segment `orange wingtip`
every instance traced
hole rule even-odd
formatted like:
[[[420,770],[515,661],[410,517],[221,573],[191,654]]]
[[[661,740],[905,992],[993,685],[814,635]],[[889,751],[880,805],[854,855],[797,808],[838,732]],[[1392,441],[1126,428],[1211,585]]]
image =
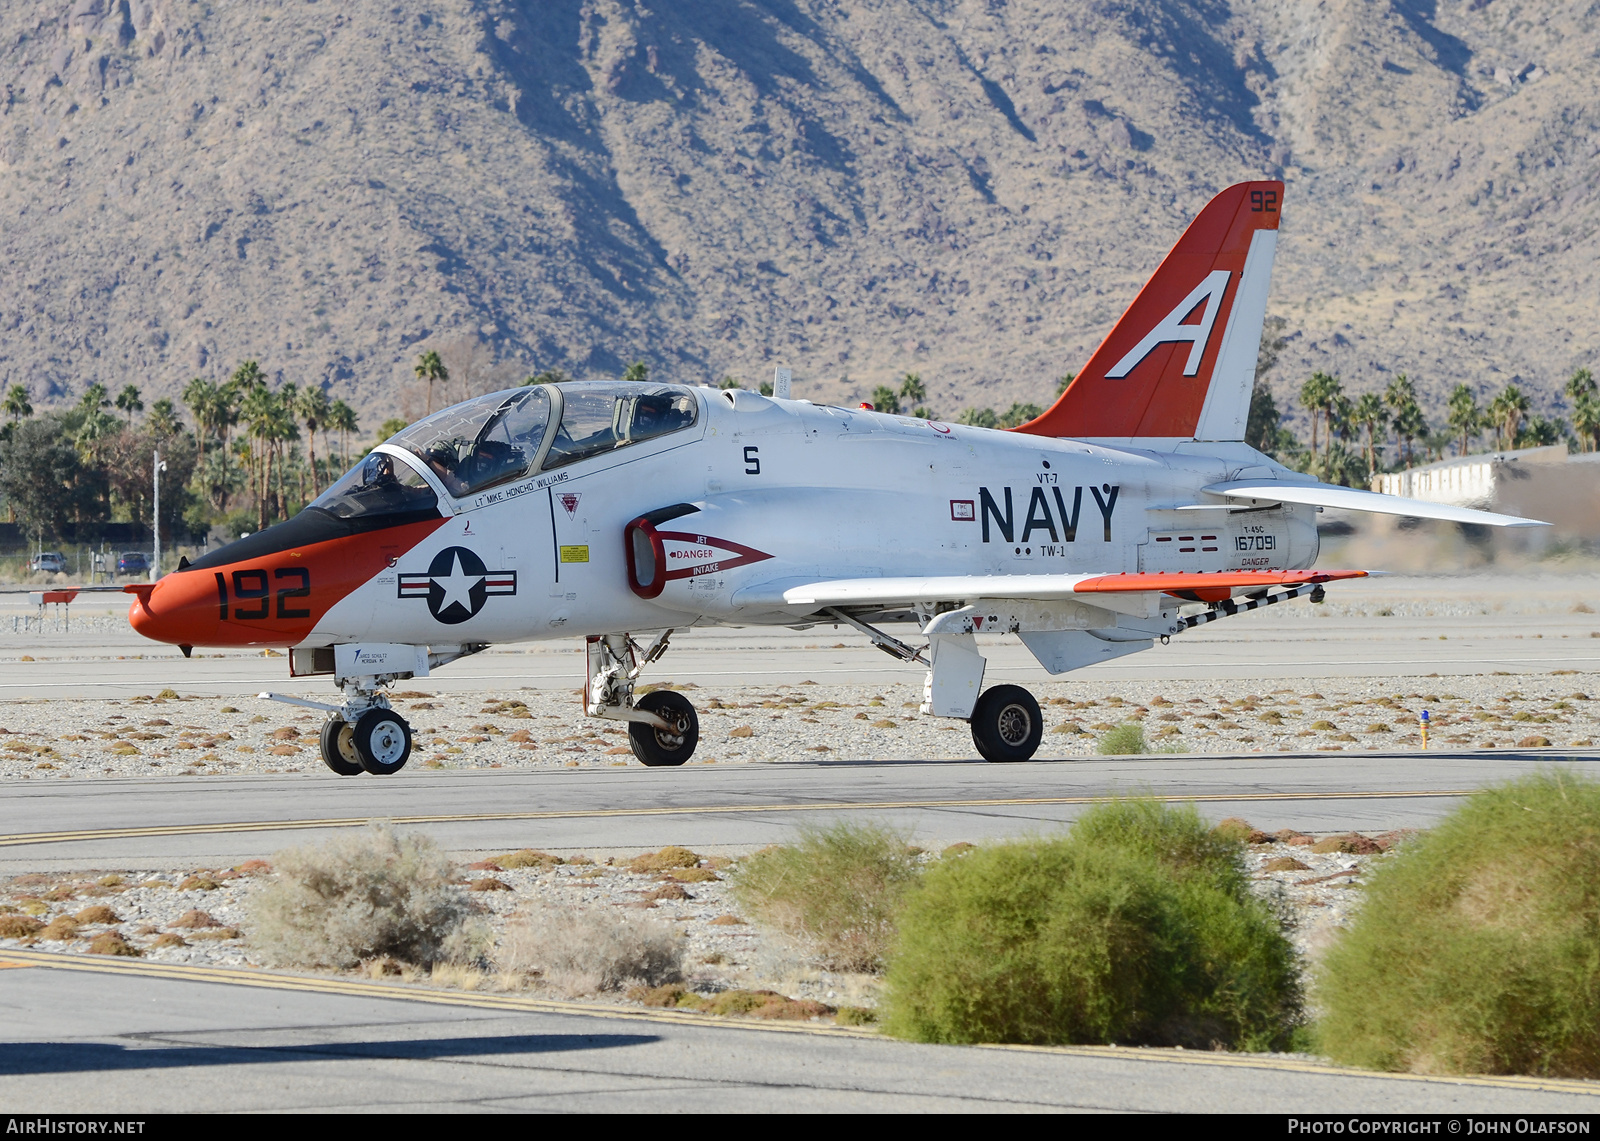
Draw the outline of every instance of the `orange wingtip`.
[[[1220,592],[1212,601],[1227,597],[1232,590],[1281,585],[1314,584],[1341,579],[1365,577],[1369,572],[1361,570],[1318,570],[1287,571],[1239,571],[1206,573],[1172,572],[1127,573],[1087,579],[1074,586],[1075,593],[1123,593],[1154,592],[1177,593]]]
[[[157,583],[132,583],[123,585],[122,592],[137,595],[142,602],[147,602],[151,593],[156,587]]]

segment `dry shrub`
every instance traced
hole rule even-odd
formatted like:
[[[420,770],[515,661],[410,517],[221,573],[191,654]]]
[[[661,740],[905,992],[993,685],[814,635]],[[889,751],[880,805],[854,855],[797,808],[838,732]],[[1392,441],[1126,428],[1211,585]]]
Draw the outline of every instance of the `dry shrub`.
[[[807,942],[831,970],[876,971],[893,937],[895,908],[917,876],[920,865],[904,834],[881,824],[840,821],[824,828],[802,827],[796,844],[769,848],[743,861],[732,887],[741,904],[758,920]]]
[[[988,847],[932,865],[899,914],[899,937],[889,966],[886,1029],[899,1036],[932,1042],[1112,1043],[1262,1050],[1287,1045],[1300,1019],[1296,957],[1272,909],[1252,894],[1242,865],[1243,845],[1216,835],[1190,806],[1178,810],[1149,800],[1116,802],[1091,809],[1064,838],[1027,840]]]
[[[77,925],[70,917],[62,915],[55,918],[38,933],[39,938],[51,941],[70,941],[78,936]]]
[[[86,925],[99,924],[112,924],[121,923],[120,919],[108,905],[93,905],[80,910],[74,917],[77,923]]]
[[[38,934],[44,926],[41,920],[25,915],[9,914],[0,916],[0,938],[27,938]]]
[[[160,934],[153,940],[152,947],[161,948],[171,946],[177,947],[188,946],[187,941],[180,935],[174,932],[165,932]]]
[[[709,868],[694,867],[692,868],[676,869],[666,875],[670,876],[671,880],[682,883],[693,883],[720,882],[722,878]]]
[[[197,929],[218,927],[223,925],[208,913],[198,909],[192,909],[187,911],[170,925],[176,927]]]
[[[565,861],[560,857],[538,850],[525,849],[501,856],[491,857],[486,863],[497,865],[500,870],[511,870],[532,867],[545,868],[563,864]]]
[[[690,1010],[718,1016],[744,1016],[775,1020],[797,1021],[825,1017],[834,1013],[834,1009],[822,1003],[805,999],[791,999],[775,991],[734,989],[707,996],[698,994],[680,985],[674,984],[655,987],[636,986],[628,991],[627,997],[648,1007]]]
[[[424,966],[454,953],[472,905],[454,881],[456,868],[431,839],[417,834],[398,834],[386,825],[374,824],[356,835],[337,837],[320,846],[288,849],[273,856],[279,879],[249,899],[252,945],[270,962],[289,966],[349,968],[364,960],[388,956]]]
[[[687,848],[673,845],[665,847],[656,852],[642,854],[630,861],[629,870],[637,874],[694,868],[699,865],[701,857]]]
[[[177,891],[188,891],[192,890],[205,891],[217,890],[220,886],[220,882],[208,874],[196,874],[184,878],[178,885]]]
[[[508,891],[514,890],[511,886],[503,881],[493,877],[487,877],[473,880],[468,885],[470,891],[481,892]]]
[[[88,952],[92,954],[139,957],[143,954],[139,949],[128,943],[120,933],[113,931],[108,931],[97,936],[89,943]]]
[[[1433,830],[1401,846],[1374,871],[1364,903],[1346,936],[1330,950],[1319,973],[1317,997],[1326,1012],[1318,1027],[1323,1050],[1342,1063],[1378,1069],[1441,1073],[1497,1073],[1600,1077],[1600,836],[1600,783],[1566,770],[1555,769],[1475,794]]]
[[[681,980],[682,940],[669,925],[620,911],[545,908],[508,927],[495,960],[500,970],[515,975],[535,977],[557,990],[573,996],[639,985],[653,987]]]

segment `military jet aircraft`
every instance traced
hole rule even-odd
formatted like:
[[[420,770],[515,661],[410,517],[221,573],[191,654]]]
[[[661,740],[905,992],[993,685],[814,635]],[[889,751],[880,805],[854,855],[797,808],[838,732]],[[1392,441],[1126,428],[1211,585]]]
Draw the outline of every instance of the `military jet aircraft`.
[[[635,682],[677,631],[691,626],[846,624],[897,658],[926,665],[923,713],[968,721],[977,751],[990,761],[1027,761],[1041,744],[1039,704],[1018,685],[985,686],[978,632],[1015,633],[1051,675],[1149,648],[1209,621],[1323,592],[1323,583],[1366,573],[1318,568],[1317,511],[1328,507],[1509,527],[1535,521],[1328,486],[1285,468],[1243,442],[1279,224],[1283,184],[1260,180],[1225,189],[1197,216],[1093,356],[1047,413],[1013,431],[994,430],[793,399],[782,383],[773,395],[663,383],[586,382],[528,386],[475,398],[425,418],[389,439],[294,518],[223,547],[138,590],[129,619],[141,635],[182,646],[286,646],[293,675],[329,675],[344,695],[341,705],[277,698],[326,710],[322,757],[339,774],[394,774],[409,758],[412,733],[383,690],[499,643],[581,637],[588,644],[582,701],[587,715],[627,722],[633,754],[647,766],[683,765],[698,744],[697,712],[683,694],[662,689],[635,698]],[[914,619],[923,645],[911,645],[882,626]]]

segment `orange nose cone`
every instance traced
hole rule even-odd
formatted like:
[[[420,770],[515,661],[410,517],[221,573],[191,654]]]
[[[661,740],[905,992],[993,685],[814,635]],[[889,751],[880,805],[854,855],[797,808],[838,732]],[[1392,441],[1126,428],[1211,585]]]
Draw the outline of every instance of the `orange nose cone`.
[[[167,576],[146,588],[141,583],[128,613],[129,622],[135,631],[152,640],[173,644],[218,644],[219,626],[219,604],[215,584],[211,576],[179,572]]]

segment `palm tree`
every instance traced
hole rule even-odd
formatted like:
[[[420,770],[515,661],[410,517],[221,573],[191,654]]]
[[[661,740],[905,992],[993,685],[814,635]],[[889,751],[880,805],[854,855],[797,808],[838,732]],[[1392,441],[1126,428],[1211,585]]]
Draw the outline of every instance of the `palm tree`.
[[[1501,431],[1503,427],[1504,448],[1511,449],[1515,447],[1518,425],[1529,409],[1528,397],[1515,385],[1509,384],[1492,402],[1489,410],[1496,423],[1497,444],[1501,438]]]
[[[312,496],[321,493],[315,454],[315,435],[320,424],[325,430],[331,406],[325,390],[318,386],[308,388],[300,393],[295,401],[294,412],[300,421],[305,424],[308,434],[308,453],[312,479]]]
[[[341,468],[348,468],[348,434],[359,430],[355,411],[341,399],[333,401],[324,422],[325,430],[339,431],[341,440]]]
[[[428,383],[427,414],[431,414],[431,408],[434,381],[449,383],[449,373],[438,353],[432,349],[421,354],[414,370],[416,377]]]
[[[880,384],[874,391],[871,402],[876,411],[890,413],[898,413],[900,409],[898,397],[894,389]]]
[[[1407,466],[1411,466],[1413,457],[1412,442],[1427,435],[1428,427],[1420,406],[1414,399],[1406,402],[1396,411],[1393,421],[1395,431],[1402,444],[1402,450]]]
[[[1572,423],[1574,430],[1582,439],[1585,450],[1600,449],[1600,399],[1590,396],[1579,397],[1573,412]]]
[[[30,402],[28,389],[21,384],[13,384],[6,393],[4,400],[4,409],[14,424],[21,418],[30,417],[33,413],[33,408]]]
[[[1302,386],[1300,395],[1302,403],[1312,416],[1312,453],[1317,452],[1319,435],[1319,418],[1331,412],[1335,402],[1342,394],[1342,385],[1338,378],[1317,370]],[[1332,432],[1330,424],[1329,443],[1331,447]]]
[[[164,441],[178,434],[182,429],[182,424],[177,415],[174,403],[169,399],[163,398],[152,402],[147,423],[152,433],[159,439]]]
[[[1362,395],[1354,405],[1351,416],[1353,422],[1359,424],[1364,428],[1366,436],[1366,455],[1369,473],[1377,471],[1377,462],[1375,456],[1375,439],[1383,435],[1386,430],[1388,419],[1382,397],[1373,391]]]
[[[904,398],[911,405],[925,404],[927,397],[925,387],[919,374],[907,371],[904,375],[899,391],[899,396]]]
[[[1564,393],[1573,401],[1574,405],[1586,398],[1594,398],[1597,394],[1597,386],[1591,371],[1586,368],[1578,368],[1564,386]]]
[[[648,375],[648,365],[642,361],[637,361],[625,368],[621,379],[626,382],[645,382]]]
[[[1448,422],[1453,429],[1460,434],[1460,455],[1467,455],[1469,448],[1469,437],[1476,435],[1483,425],[1484,414],[1477,404],[1474,393],[1466,383],[1458,383],[1452,391],[1448,404]]]
[[[128,383],[115,398],[116,407],[125,414],[130,425],[132,421],[133,414],[144,409],[140,391],[137,387]]]

